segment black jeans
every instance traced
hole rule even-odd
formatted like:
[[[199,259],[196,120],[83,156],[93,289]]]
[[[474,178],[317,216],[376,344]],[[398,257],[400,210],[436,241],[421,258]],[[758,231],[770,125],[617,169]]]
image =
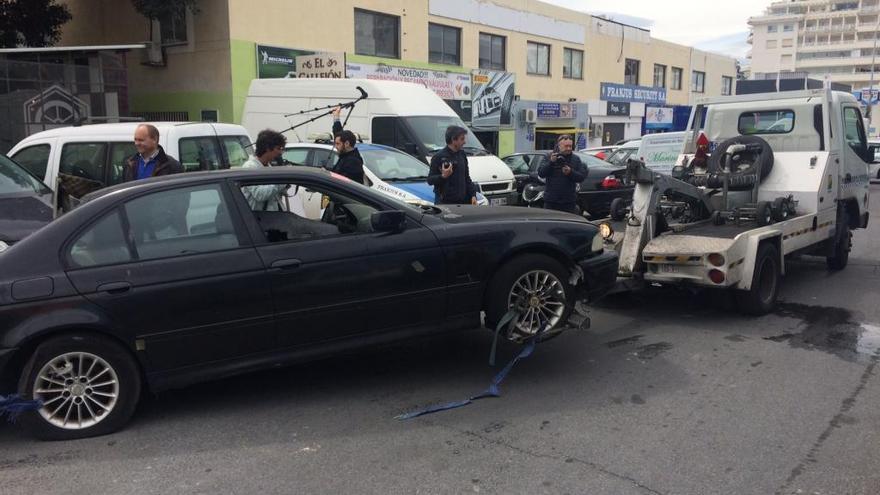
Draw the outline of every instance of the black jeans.
[[[566,203],[546,202],[546,200],[544,205],[545,209],[547,209],[572,213],[578,215],[582,215],[576,203]]]

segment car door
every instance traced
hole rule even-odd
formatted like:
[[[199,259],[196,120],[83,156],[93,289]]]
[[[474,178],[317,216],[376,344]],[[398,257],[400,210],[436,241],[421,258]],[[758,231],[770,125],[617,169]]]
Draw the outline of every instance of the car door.
[[[104,309],[116,326],[136,335],[154,370],[163,371],[268,351],[274,348],[273,309],[267,274],[259,256],[249,240],[234,209],[230,208],[230,194],[223,181],[208,184],[171,188],[146,194],[119,204],[87,228],[67,246],[66,253],[69,278],[82,295]]]

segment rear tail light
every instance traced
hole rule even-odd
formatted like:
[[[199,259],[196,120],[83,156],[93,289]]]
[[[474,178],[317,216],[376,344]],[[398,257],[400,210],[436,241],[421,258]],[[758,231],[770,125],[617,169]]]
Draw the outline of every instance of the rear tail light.
[[[617,177],[613,176],[608,176],[602,180],[601,187],[604,189],[611,189],[618,188],[622,187],[622,183]]]
[[[711,269],[708,274],[711,281],[716,284],[720,284],[724,282],[725,278],[725,274],[721,271],[716,269]]]
[[[719,253],[711,253],[707,258],[710,264],[717,267],[721,267],[725,264],[725,260],[724,256]]]

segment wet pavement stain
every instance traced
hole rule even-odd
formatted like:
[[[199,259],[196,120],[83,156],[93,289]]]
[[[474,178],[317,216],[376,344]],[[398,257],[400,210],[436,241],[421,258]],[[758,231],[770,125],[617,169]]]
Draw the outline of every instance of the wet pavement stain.
[[[801,320],[800,333],[787,332],[763,339],[778,342],[786,341],[794,347],[820,350],[848,360],[854,360],[874,355],[880,351],[880,326],[859,322],[853,313],[843,308],[804,305],[795,303],[780,303],[775,312],[776,316]]]
[[[724,339],[729,341],[736,342],[745,342],[747,339],[747,337],[742,335],[736,334],[732,334],[724,337]]]
[[[673,348],[673,344],[666,342],[659,342],[657,343],[640,346],[637,350],[635,354],[640,360],[649,360]]]
[[[609,348],[614,348],[626,345],[631,345],[636,343],[640,341],[645,335],[636,335],[629,337],[613,341],[607,342],[604,344]]]
[[[633,404],[641,405],[645,404],[645,400],[639,395],[637,394],[633,394],[630,399]]]

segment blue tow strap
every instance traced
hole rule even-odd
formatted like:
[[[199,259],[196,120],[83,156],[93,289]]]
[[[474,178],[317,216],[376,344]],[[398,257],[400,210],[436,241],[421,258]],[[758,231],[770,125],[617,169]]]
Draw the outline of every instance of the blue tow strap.
[[[398,415],[394,419],[406,420],[433,413],[462,407],[480,399],[491,397],[500,397],[500,391],[499,386],[519,360],[529,357],[533,352],[537,344],[538,339],[546,327],[546,322],[543,322],[534,336],[528,340],[523,349],[495,376],[487,389],[480,393],[464,400],[434,405],[418,410]],[[497,338],[501,328],[510,324],[515,324],[517,314],[510,312],[502,318],[497,326],[490,356],[490,366],[494,363]]]
[[[21,414],[28,411],[37,410],[41,408],[43,404],[41,400],[26,400],[17,395],[4,396],[0,395],[0,415],[5,415],[10,422],[14,421]]]

